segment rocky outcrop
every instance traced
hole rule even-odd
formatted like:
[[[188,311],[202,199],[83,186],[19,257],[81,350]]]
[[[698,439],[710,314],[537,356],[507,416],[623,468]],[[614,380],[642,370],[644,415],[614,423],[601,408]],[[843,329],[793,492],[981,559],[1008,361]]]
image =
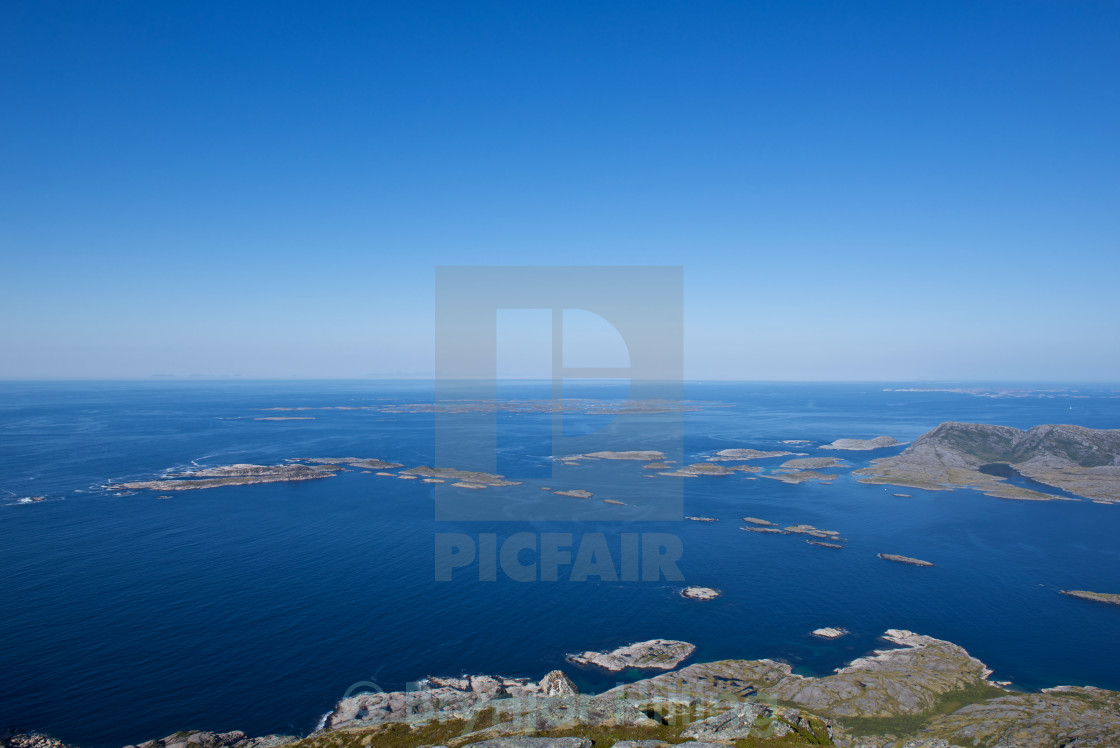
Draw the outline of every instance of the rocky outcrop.
[[[573,461],[587,459],[624,460],[635,460],[648,462],[664,460],[666,456],[663,452],[659,451],[646,450],[644,451],[603,451],[567,456],[558,458],[563,461]]]
[[[834,457],[812,457],[808,458],[797,458],[781,463],[780,468],[797,469],[797,470],[842,467],[848,466],[844,461]]]
[[[294,458],[289,460],[289,462],[306,462],[315,464],[344,465],[362,469],[379,470],[395,469],[404,466],[400,463],[389,462],[374,458],[367,458],[345,457],[343,458]]]
[[[35,734],[24,734],[6,735],[0,734],[0,748],[73,748],[62,741],[46,736]]]
[[[1110,593],[1101,593],[1078,590],[1061,590],[1060,593],[1064,595],[1105,603],[1120,605],[1120,594]]]
[[[866,451],[895,446],[901,444],[897,440],[889,436],[880,436],[870,439],[860,439],[844,438],[838,439],[827,445],[822,445],[820,449],[859,451]]]
[[[1097,430],[1071,425],[1038,425],[1025,432],[1014,428],[994,425],[946,422],[923,435],[898,456],[873,461],[872,465],[855,472],[861,482],[909,486],[934,490],[950,490],[956,487],[970,487],[1000,498],[1046,500],[1064,497],[1007,483],[1006,478],[1017,474],[1081,497],[1107,502],[1120,501],[1120,430]]]
[[[424,478],[437,478],[471,484],[471,487],[478,486],[511,486],[520,485],[519,482],[505,480],[505,476],[475,471],[468,471],[449,468],[438,468],[427,466],[421,466],[402,471],[402,475],[414,476]]]
[[[182,731],[158,740],[151,740],[132,746],[128,746],[124,748],[271,748],[297,741],[299,737],[288,735],[271,735],[255,738],[250,738],[240,731],[219,733],[204,731]]]
[[[921,714],[934,708],[944,694],[985,684],[990,671],[979,661],[955,644],[906,631],[891,629],[882,638],[898,647],[880,650],[856,660],[829,676],[814,678],[793,674],[789,665],[772,660],[732,660],[692,665],[675,672],[615,688],[604,694],[639,700],[656,697],[695,698],[718,698],[721,693],[727,698],[766,697],[831,718],[856,717],[884,717]]]
[[[693,586],[689,586],[680,591],[683,598],[699,600],[710,600],[718,598],[721,593],[717,590],[709,587]]]
[[[670,471],[658,473],[659,475],[681,477],[720,476],[727,476],[739,472],[759,472],[762,468],[746,465],[723,466],[706,463],[695,463]]]
[[[714,706],[717,713],[710,717],[692,722],[681,732],[681,736],[705,743],[718,745],[751,738],[756,740],[779,739],[795,733],[804,738],[809,737],[828,741],[834,734],[835,726],[831,721],[810,715],[800,710],[757,701],[735,702]]]
[[[501,723],[477,732],[481,736],[560,730],[581,727],[654,727],[657,723],[628,702],[598,696],[577,694],[557,697],[531,696],[498,700],[490,703]]]
[[[670,670],[692,655],[695,650],[695,645],[681,641],[656,639],[627,645],[606,653],[589,651],[567,656],[568,661],[575,664],[596,666],[612,672],[619,672],[629,668]]]
[[[948,715],[936,718],[923,730],[923,734],[939,736],[964,745],[998,746],[1002,748],[1038,748],[1042,746],[1061,746],[1065,748],[1099,748],[1117,745],[1120,740],[1120,693],[1085,687],[1061,687],[1038,693],[1011,694],[966,706]]]
[[[392,722],[424,722],[436,719],[467,719],[471,713],[498,698],[535,695],[539,692],[539,686],[524,679],[510,679],[481,675],[456,677],[431,677],[422,682],[422,688],[416,691],[360,693],[339,701],[324,721],[324,729],[335,729]]]
[[[539,692],[545,696],[567,696],[579,694],[579,690],[573,682],[566,674],[559,670],[554,670],[546,674],[539,684]]]
[[[839,531],[821,529],[809,524],[799,524],[783,528],[785,533],[798,534],[804,534],[823,539],[839,539],[840,534]]]
[[[934,563],[910,557],[894,554],[878,553],[878,557],[882,559],[898,563],[922,567],[933,567]]]
[[[849,633],[846,629],[835,627],[826,627],[822,628],[816,629],[811,632],[812,635],[820,638],[833,639],[847,635]]]
[[[203,489],[232,485],[242,485],[307,480],[333,477],[332,468],[320,465],[313,466],[298,464],[272,465],[235,464],[231,465],[198,469],[173,474],[165,479],[108,485],[108,489],[117,490],[126,489],[130,490],[143,489],[166,491],[177,491]]]
[[[545,737],[511,736],[505,737],[493,738],[479,742],[467,744],[476,748],[591,748],[592,740],[585,738],[567,737],[549,738]]]
[[[809,481],[819,481],[823,483],[828,483],[836,479],[839,476],[832,474],[826,474],[811,470],[796,470],[787,472],[768,474],[761,476],[770,479],[780,481],[786,483],[797,484]]]
[[[793,455],[794,453],[787,451],[763,451],[752,449],[724,449],[716,452],[708,460],[713,462],[722,461],[741,461],[757,459],[762,459]]]

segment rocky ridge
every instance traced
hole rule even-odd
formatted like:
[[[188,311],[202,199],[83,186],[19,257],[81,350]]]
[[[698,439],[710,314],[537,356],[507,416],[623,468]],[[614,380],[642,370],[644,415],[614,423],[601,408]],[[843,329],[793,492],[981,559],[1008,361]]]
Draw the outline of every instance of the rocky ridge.
[[[999,498],[1042,500],[1069,498],[1008,483],[1005,479],[1017,474],[1074,495],[1102,502],[1120,502],[1120,430],[1096,430],[1073,425],[1040,425],[1026,431],[1004,426],[951,422],[945,422],[920,437],[899,455],[872,461],[872,465],[854,472],[860,482],[896,485],[936,490],[970,487]]]

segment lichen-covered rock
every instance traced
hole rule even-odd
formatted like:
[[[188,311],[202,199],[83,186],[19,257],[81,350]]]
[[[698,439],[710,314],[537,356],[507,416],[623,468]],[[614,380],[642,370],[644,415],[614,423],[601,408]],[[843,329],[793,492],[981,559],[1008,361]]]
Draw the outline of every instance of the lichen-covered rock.
[[[6,737],[0,733],[0,748],[70,748],[72,747],[59,740],[42,735],[34,734],[21,734],[10,735]]]
[[[756,722],[766,709],[764,705],[747,702],[739,705],[720,714],[692,723],[682,731],[681,736],[700,740],[739,740],[758,735]]]
[[[206,731],[181,731],[157,740],[150,740],[134,746],[128,746],[124,748],[272,748],[299,740],[298,736],[284,735],[272,735],[250,738],[242,731],[233,731],[221,733]]]
[[[539,685],[540,693],[545,696],[566,696],[579,694],[579,690],[574,683],[566,674],[559,670],[553,670],[544,676]]]
[[[670,670],[678,665],[695,651],[695,645],[681,641],[656,639],[627,645],[606,653],[590,651],[567,656],[568,661],[576,664],[597,666],[612,672],[618,672],[629,668]]]
[[[1037,748],[1041,746],[1061,746],[1065,748],[1099,748],[1120,744],[1120,693],[1087,687],[1059,687],[1039,693],[1016,693],[966,706],[953,713],[933,720],[923,732],[946,737],[952,741],[966,745],[995,746],[1002,748]]]
[[[658,724],[627,701],[578,694],[562,697],[526,696],[496,700],[489,703],[485,708],[494,710],[498,723],[467,735],[458,745],[508,735],[521,735],[549,731],[582,728],[653,727]]]
[[[763,696],[799,706],[813,712],[832,717],[885,717],[923,713],[933,708],[943,694],[983,684],[990,670],[956,644],[892,628],[883,637],[898,648],[880,650],[854,661],[831,676],[815,678],[793,674],[789,665],[771,660],[732,660],[692,665],[675,672],[617,687],[605,694],[637,699],[672,695],[711,698],[721,693],[740,698]]]
[[[539,737],[513,736],[488,739],[477,743],[467,744],[476,748],[591,748],[592,741],[586,738],[564,737],[555,738]]]

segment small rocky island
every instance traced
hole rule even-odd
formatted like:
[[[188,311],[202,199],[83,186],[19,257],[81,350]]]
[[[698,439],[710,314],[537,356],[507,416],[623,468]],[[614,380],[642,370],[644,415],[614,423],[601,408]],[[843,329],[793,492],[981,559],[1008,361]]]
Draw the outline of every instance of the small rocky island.
[[[279,465],[234,464],[227,466],[202,468],[174,473],[163,479],[112,484],[105,487],[112,490],[131,490],[144,489],[160,491],[178,491],[204,489],[233,485],[243,485],[318,479],[334,477],[334,468],[322,465],[287,464]]]
[[[717,590],[709,587],[693,586],[689,586],[680,591],[681,596],[689,599],[702,600],[711,600],[720,597],[721,593]]]
[[[1100,593],[1088,591],[1076,590],[1061,590],[1060,594],[1098,602],[1120,605],[1120,594],[1110,593]]]
[[[505,480],[505,476],[475,471],[470,471],[447,468],[438,468],[426,466],[421,466],[404,470],[401,474],[429,478],[437,478],[482,486],[513,486],[520,485],[520,482]]]
[[[838,439],[827,445],[822,445],[820,449],[858,451],[867,451],[889,447],[896,446],[900,444],[897,440],[889,436],[880,436],[870,439],[862,439],[844,438]]]
[[[560,462],[570,462],[589,459],[596,460],[635,460],[645,462],[662,461],[666,456],[662,451],[640,450],[638,451],[603,451],[565,456],[557,458]]]
[[[843,637],[849,633],[846,629],[834,627],[825,627],[816,629],[811,632],[812,635],[819,638],[832,639]]]
[[[745,472],[750,473],[759,472],[761,468],[749,465],[734,465],[728,466],[706,463],[695,463],[669,471],[657,473],[662,476],[685,477],[716,476],[725,476],[732,475],[736,472]]]
[[[586,499],[592,498],[594,494],[589,491],[581,489],[574,489],[570,490],[561,490],[553,491],[554,495]]]
[[[817,481],[825,484],[829,484],[838,477],[837,475],[821,473],[814,470],[790,470],[786,472],[780,472],[763,475],[763,477],[785,483],[798,484],[810,481]]]
[[[565,659],[574,664],[596,666],[612,672],[619,672],[629,668],[671,670],[694,653],[695,645],[682,641],[655,639],[627,645],[605,653],[589,651],[570,655]]]
[[[714,462],[723,461],[742,461],[758,459],[763,459],[794,455],[795,453],[787,451],[762,451],[754,449],[724,449],[715,452],[715,454],[707,459]]]
[[[901,555],[881,553],[877,553],[878,557],[882,559],[898,563],[922,567],[934,567],[933,563],[926,561]]]

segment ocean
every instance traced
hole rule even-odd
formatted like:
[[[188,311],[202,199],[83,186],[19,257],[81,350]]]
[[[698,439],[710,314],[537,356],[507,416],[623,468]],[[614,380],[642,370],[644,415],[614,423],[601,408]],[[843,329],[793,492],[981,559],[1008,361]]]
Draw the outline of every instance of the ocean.
[[[684,514],[717,518],[711,523],[641,515],[642,496],[658,481],[639,462],[553,463],[551,414],[531,409],[495,413],[499,471],[523,484],[478,491],[510,511],[483,519],[437,519],[437,505],[460,489],[351,470],[326,479],[179,492],[107,491],[105,484],[157,478],[169,471],[237,463],[276,464],[295,457],[371,457],[412,466],[434,464],[437,431],[474,416],[420,412],[403,404],[432,402],[432,383],[366,380],[295,382],[47,382],[0,385],[0,729],[37,730],[89,748],[116,748],[186,729],[305,734],[347,693],[375,688],[398,691],[428,675],[484,673],[537,678],[562,668],[585,690],[600,690],[641,673],[603,674],[567,665],[564,655],[658,637],[696,643],[695,659],[784,658],[801,674],[823,674],[872,649],[885,628],[903,628],[956,642],[1022,690],[1067,684],[1120,689],[1120,608],[1058,595],[1060,588],[1120,593],[1120,508],[1083,501],[1032,502],[995,499],[969,490],[936,492],[856,483],[843,468],[834,483],[791,485],[745,473],[680,480]],[[686,382],[683,396],[696,407],[680,416],[651,416],[642,439],[614,440],[611,414],[565,414],[564,432],[595,434],[607,450],[652,449],[683,434],[684,462],[700,462],[719,449],[749,448],[841,457],[855,469],[904,446],[865,452],[826,452],[818,448],[837,438],[888,435],[906,443],[948,419],[1025,428],[1051,422],[1120,429],[1120,389],[1101,385],[1047,385],[994,397],[958,391],[897,391],[915,383],[789,384]],[[477,565],[456,569],[449,582],[435,579],[435,538],[440,534],[505,540],[524,532],[572,537],[572,555],[587,538],[602,536],[617,560],[626,533],[679,539],[681,580],[573,581],[561,571],[556,581],[481,580]],[[743,532],[743,515],[837,530],[847,541],[843,550],[808,545],[801,536]],[[625,399],[626,385],[589,381],[564,390],[593,404]],[[548,382],[505,382],[500,397],[533,402],[552,396]],[[581,506],[578,518],[534,520],[553,501]],[[701,603],[678,595],[686,583],[718,588],[721,598]],[[882,561],[879,552],[926,558],[937,566],[919,568]],[[823,625],[847,628],[852,634],[829,642],[808,635]],[[558,497],[543,487],[588,488],[593,499]],[[772,471],[783,457],[755,463]]]

